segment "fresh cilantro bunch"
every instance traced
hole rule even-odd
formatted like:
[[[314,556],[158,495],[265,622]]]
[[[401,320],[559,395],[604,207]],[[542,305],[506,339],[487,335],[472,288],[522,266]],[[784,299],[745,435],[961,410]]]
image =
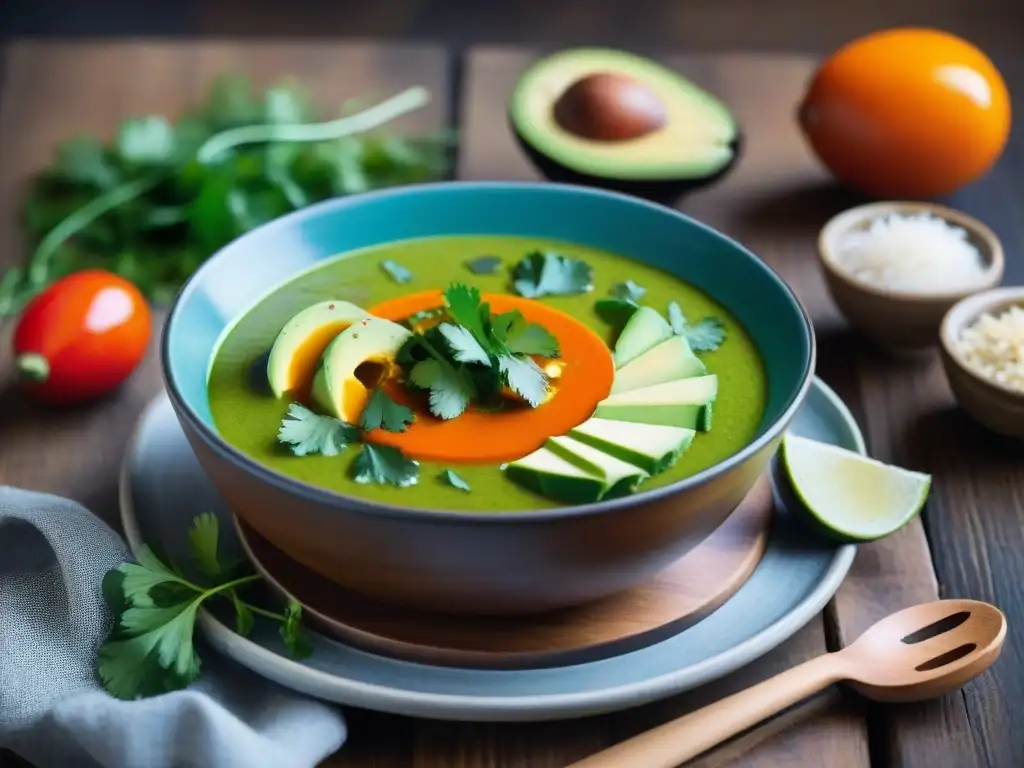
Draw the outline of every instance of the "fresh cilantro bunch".
[[[472,401],[485,408],[501,408],[503,394],[506,387],[534,408],[543,402],[548,392],[549,379],[532,357],[554,358],[559,355],[559,347],[556,338],[541,325],[530,322],[517,310],[492,316],[489,303],[482,302],[478,288],[455,283],[444,292],[445,305],[444,320],[421,332],[415,333],[402,349],[398,361],[406,371],[407,380],[412,386],[429,391],[429,407],[432,414],[442,419],[457,418]]]
[[[204,578],[203,584],[191,581],[177,569],[166,564],[146,545],[141,548],[137,563],[125,563],[107,573],[102,584],[105,599],[115,618],[113,629],[98,651],[97,674],[104,688],[112,695],[121,699],[143,698],[186,687],[200,676],[201,660],[194,647],[195,622],[199,609],[210,600],[217,599],[231,604],[234,608],[236,631],[242,635],[250,634],[257,614],[280,623],[280,635],[290,655],[299,659],[312,653],[312,645],[302,623],[302,608],[290,600],[282,614],[270,611],[245,601],[242,596],[243,588],[260,580],[260,576],[248,573],[241,562],[222,562],[219,555],[219,526],[215,516],[207,513],[195,518],[188,532],[189,547],[196,566]]]
[[[33,252],[24,266],[10,269],[0,277],[0,316],[17,313],[30,298],[59,278],[86,267],[103,267],[135,283],[150,300],[165,302],[207,257],[237,236],[281,215],[330,197],[439,178],[448,167],[451,136],[441,134],[411,138],[366,133],[427,103],[430,94],[416,87],[363,111],[348,103],[341,118],[331,120],[302,90],[284,83],[258,93],[244,77],[225,75],[214,84],[203,104],[174,120],[161,115],[125,120],[110,143],[91,137],[75,138],[58,146],[54,163],[32,180],[22,208],[22,227]]]

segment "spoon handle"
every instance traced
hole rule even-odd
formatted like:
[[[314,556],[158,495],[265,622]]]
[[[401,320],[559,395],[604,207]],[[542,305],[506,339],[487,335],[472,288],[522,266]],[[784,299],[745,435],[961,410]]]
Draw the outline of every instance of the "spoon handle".
[[[568,768],[673,768],[836,682],[844,679],[843,668],[835,652],[820,656],[698,710],[649,730],[572,764]]]

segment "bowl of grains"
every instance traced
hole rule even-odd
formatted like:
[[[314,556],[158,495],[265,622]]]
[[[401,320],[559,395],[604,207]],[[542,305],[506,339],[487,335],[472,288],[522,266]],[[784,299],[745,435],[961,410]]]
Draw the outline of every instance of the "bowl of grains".
[[[1002,245],[991,229],[974,217],[944,206],[922,202],[886,201],[850,208],[829,220],[819,234],[818,248],[820,261],[832,299],[849,322],[880,347],[895,354],[918,353],[933,347],[939,342],[939,329],[945,315],[959,300],[998,285],[1003,278],[1004,258]]]
[[[1024,287],[1007,287],[990,290],[971,296],[955,304],[946,315],[940,327],[941,354],[946,375],[952,391],[961,407],[978,422],[995,432],[1017,438],[1024,438]]]

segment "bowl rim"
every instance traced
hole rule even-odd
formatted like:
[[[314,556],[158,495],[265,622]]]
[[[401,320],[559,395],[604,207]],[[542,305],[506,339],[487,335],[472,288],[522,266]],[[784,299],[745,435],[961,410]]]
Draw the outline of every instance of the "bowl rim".
[[[918,304],[948,301],[953,302],[991,288],[1002,279],[1005,268],[1004,248],[1000,239],[990,227],[974,216],[948,206],[924,201],[902,200],[886,200],[860,204],[841,211],[830,218],[819,231],[817,242],[818,261],[829,274],[860,293],[895,302]],[[836,264],[833,242],[840,234],[863,222],[890,213],[904,211],[928,212],[956,226],[969,231],[985,243],[986,267],[978,283],[969,289],[930,290],[896,289],[881,287],[849,273]]]
[[[163,324],[160,343],[161,374],[170,400],[178,417],[218,456],[296,498],[330,507],[343,506],[347,512],[421,521],[446,522],[452,524],[532,524],[536,522],[614,513],[619,510],[655,502],[707,484],[725,472],[741,465],[780,436],[797,412],[813,382],[817,358],[817,343],[812,320],[792,287],[765,261],[733,238],[677,210],[622,193],[570,184],[544,181],[498,181],[447,180],[411,184],[322,201],[277,218],[243,234],[209,256],[181,287],[170,306]],[[614,199],[623,204],[645,208],[683,221],[725,241],[757,263],[791,301],[804,325],[808,340],[808,350],[800,380],[777,415],[760,435],[726,458],[676,482],[614,499],[542,509],[489,511],[485,510],[449,510],[383,503],[313,485],[268,467],[231,445],[214,429],[206,425],[181,395],[171,373],[169,331],[179,312],[183,299],[194,291],[212,262],[226,249],[242,241],[262,236],[267,229],[290,226],[299,221],[382,198],[429,193],[433,190],[455,187],[477,190],[494,189],[545,190],[573,196]]]
[[[945,314],[940,325],[939,336],[943,356],[960,371],[979,384],[992,390],[992,394],[997,394],[1018,400],[1024,401],[1024,392],[1010,387],[985,377],[966,364],[954,347],[954,343],[957,333],[985,312],[1018,304],[1024,309],[1024,286],[1003,286],[975,293],[965,297],[953,305]]]

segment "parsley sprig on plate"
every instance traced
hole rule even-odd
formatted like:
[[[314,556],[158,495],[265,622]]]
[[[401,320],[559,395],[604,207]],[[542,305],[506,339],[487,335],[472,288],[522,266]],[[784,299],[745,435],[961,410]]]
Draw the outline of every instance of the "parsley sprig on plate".
[[[105,599],[114,616],[114,627],[98,651],[97,674],[103,686],[114,697],[128,700],[156,695],[184,688],[200,676],[201,660],[194,646],[195,624],[199,609],[213,599],[233,606],[236,631],[243,636],[251,633],[257,615],[280,623],[280,635],[289,654],[296,659],[312,654],[312,645],[302,623],[302,609],[298,603],[290,600],[281,614],[247,602],[243,596],[245,588],[260,580],[260,576],[247,571],[243,563],[222,561],[219,551],[219,525],[215,515],[205,513],[195,518],[188,532],[189,550],[203,581],[192,581],[178,569],[165,563],[147,546],[142,546],[136,562],[126,562],[106,574],[102,586]]]
[[[549,388],[549,379],[533,357],[550,358],[559,356],[559,347],[556,338],[542,325],[531,323],[517,310],[494,315],[477,288],[455,283],[444,292],[446,319],[412,337],[400,353],[399,362],[406,370],[409,383],[418,388],[429,391],[429,407],[432,414],[442,419],[457,418],[473,401],[483,407],[499,408],[507,387],[533,408],[545,401]]]

